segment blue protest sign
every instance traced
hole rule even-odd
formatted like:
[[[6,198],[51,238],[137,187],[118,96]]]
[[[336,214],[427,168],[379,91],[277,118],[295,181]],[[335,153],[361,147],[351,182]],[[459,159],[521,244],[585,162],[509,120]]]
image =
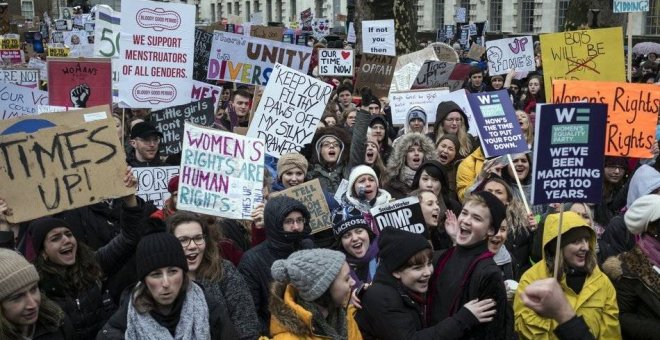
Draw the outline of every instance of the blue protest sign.
[[[520,153],[524,153],[529,151],[527,144],[515,114],[515,110],[506,90],[469,94],[467,96],[478,128],[478,132],[481,142],[482,150],[487,158],[509,154]]]
[[[533,204],[576,202],[598,203],[602,200],[601,195],[602,191],[606,120],[607,120],[607,104],[572,103],[564,104],[542,105],[540,112],[537,111],[534,149],[532,189],[531,193]]]

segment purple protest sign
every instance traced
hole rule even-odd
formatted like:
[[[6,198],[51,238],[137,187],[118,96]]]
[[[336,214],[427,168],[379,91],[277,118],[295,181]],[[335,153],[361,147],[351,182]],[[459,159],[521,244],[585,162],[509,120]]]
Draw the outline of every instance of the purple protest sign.
[[[559,203],[566,202],[580,202],[597,203],[601,201],[605,142],[605,132],[607,117],[607,104],[570,103],[565,104],[542,105],[539,113],[537,111],[533,162],[534,166],[531,195],[533,204]]]
[[[525,138],[523,137],[520,125],[516,117],[513,105],[506,90],[478,93],[472,94],[468,93],[467,97],[471,107],[475,121],[478,128],[478,132],[484,154],[487,158],[509,154],[520,153],[524,153],[529,151]]]

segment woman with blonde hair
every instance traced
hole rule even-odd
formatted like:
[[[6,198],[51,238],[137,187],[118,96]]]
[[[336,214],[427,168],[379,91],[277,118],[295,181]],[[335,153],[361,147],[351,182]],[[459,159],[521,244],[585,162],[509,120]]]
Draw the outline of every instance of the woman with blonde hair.
[[[464,112],[459,105],[452,101],[448,101],[439,103],[436,112],[436,121],[434,125],[432,137],[434,143],[438,143],[441,137],[445,134],[455,134],[459,140],[460,146],[458,152],[462,158],[471,154],[479,144],[475,138],[468,134],[469,126],[467,115]]]

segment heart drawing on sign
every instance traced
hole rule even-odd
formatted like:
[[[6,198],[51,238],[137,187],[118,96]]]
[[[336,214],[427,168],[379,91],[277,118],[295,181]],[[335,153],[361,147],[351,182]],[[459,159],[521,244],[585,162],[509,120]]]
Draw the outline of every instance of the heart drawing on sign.
[[[351,53],[349,52],[351,51],[342,51],[341,54],[343,59],[345,60],[349,58]]]

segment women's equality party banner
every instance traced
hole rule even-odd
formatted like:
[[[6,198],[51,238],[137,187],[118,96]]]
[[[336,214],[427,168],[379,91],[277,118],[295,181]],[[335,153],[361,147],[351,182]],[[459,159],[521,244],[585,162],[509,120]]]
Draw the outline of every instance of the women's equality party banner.
[[[281,64],[307,75],[312,53],[312,47],[301,46],[238,34],[226,32],[215,31],[209,59],[207,80],[219,80],[254,85],[266,85],[276,63]]]

